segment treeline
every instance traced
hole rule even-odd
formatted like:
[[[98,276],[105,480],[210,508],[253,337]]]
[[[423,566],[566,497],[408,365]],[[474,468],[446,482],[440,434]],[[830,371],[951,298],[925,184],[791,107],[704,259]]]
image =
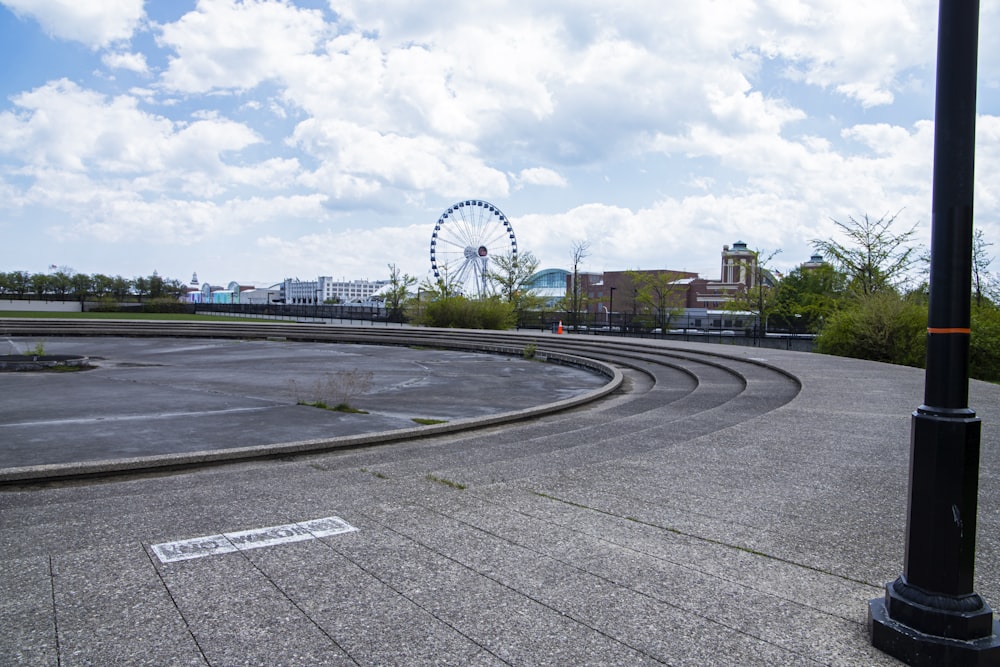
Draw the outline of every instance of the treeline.
[[[821,265],[795,269],[772,288],[752,290],[738,307],[762,312],[771,323],[795,321],[802,328],[816,333],[816,352],[921,367],[925,364],[929,297],[926,253],[911,242],[915,229],[898,233],[892,228],[896,216],[884,216],[877,220],[864,216],[844,223],[835,221],[842,233],[843,241],[814,241],[817,250],[830,261]],[[978,230],[974,237],[971,289],[971,331],[969,357],[970,377],[996,382],[1000,379],[1000,279],[989,270],[992,261],[987,252],[989,245]]]
[[[98,301],[103,300],[121,302],[161,299],[178,299],[186,293],[186,287],[180,280],[161,277],[155,271],[151,276],[128,278],[98,274],[89,275],[61,269],[50,273],[30,273],[26,271],[0,272],[0,297],[20,299]]]

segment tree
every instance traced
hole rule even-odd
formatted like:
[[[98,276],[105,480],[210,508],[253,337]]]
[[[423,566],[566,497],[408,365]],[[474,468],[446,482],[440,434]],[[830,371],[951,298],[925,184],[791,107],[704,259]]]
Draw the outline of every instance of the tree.
[[[854,300],[850,307],[840,309],[830,316],[816,340],[816,351],[824,353],[918,367],[924,366],[926,351],[927,306],[912,299],[904,298],[894,290],[884,289],[871,295]]]
[[[186,294],[186,287],[179,279],[164,279],[162,289],[165,296],[170,298],[179,299]]]
[[[527,284],[538,268],[539,262],[529,250],[516,255],[509,251],[506,255],[494,257],[491,266],[497,267],[489,270],[486,275],[487,279],[490,283],[494,292],[504,301],[511,304],[515,312],[520,314],[525,310],[541,306],[541,301],[534,292]]]
[[[31,289],[37,298],[45,298],[45,295],[54,291],[53,282],[53,276],[42,273],[31,274],[29,280]]]
[[[651,312],[655,323],[665,334],[673,316],[683,312],[684,302],[687,286],[677,283],[684,275],[668,271],[627,271],[626,273],[633,288],[635,302]]]
[[[746,273],[753,277],[750,285],[734,294],[732,299],[725,304],[725,309],[732,311],[757,313],[760,328],[764,327],[770,315],[776,312],[776,306],[777,302],[775,296],[773,274],[768,268],[770,261],[782,250],[764,251],[758,249],[753,251],[751,259],[740,262]]]
[[[150,288],[148,278],[139,276],[132,280],[132,284],[139,300],[141,301],[143,296],[148,293]]]
[[[995,300],[996,290],[993,279],[988,271],[993,259],[988,255],[987,249],[994,244],[986,242],[981,229],[976,229],[974,233],[972,255],[972,285],[974,302],[977,307],[982,307],[984,300]]]
[[[824,321],[837,310],[843,298],[846,282],[845,276],[831,265],[825,263],[819,266],[808,268],[798,267],[790,272],[772,290],[771,312],[789,321],[796,316],[800,316],[803,329],[814,332],[818,331]]]
[[[89,275],[77,273],[71,277],[71,290],[74,298],[83,303],[92,292],[94,281]]]
[[[573,243],[572,254],[572,264],[573,268],[569,299],[569,309],[571,322],[575,329],[578,324],[579,314],[586,305],[586,299],[582,292],[579,277],[579,267],[583,260],[589,256],[590,242],[585,240],[578,240]]]
[[[156,271],[154,271],[148,280],[148,289],[150,298],[155,299],[162,298],[165,294],[165,283],[164,279],[160,277]]]
[[[395,264],[389,263],[388,267],[390,271],[388,290],[384,293],[385,303],[390,321],[403,322],[403,309],[409,296],[409,290],[418,281],[415,277],[400,272]]]
[[[829,258],[847,275],[849,288],[858,294],[866,296],[887,290],[896,290],[907,277],[907,272],[918,259],[917,250],[911,243],[916,226],[900,234],[893,233],[892,226],[898,215],[884,215],[875,221],[866,214],[859,219],[850,216],[848,222],[833,221],[847,237],[846,243],[830,240],[812,240],[816,250]]]
[[[49,287],[63,299],[67,294],[73,290],[73,276],[75,275],[72,270],[64,267],[51,274],[49,282]]]
[[[32,285],[32,276],[25,271],[14,271],[7,274],[7,279],[10,291],[14,293],[21,299]]]
[[[452,277],[446,266],[441,269],[441,275],[432,279],[430,276],[426,277],[420,286],[419,291],[421,294],[428,293],[432,299],[446,298],[462,294],[462,284]]]
[[[129,293],[132,288],[132,282],[119,275],[112,278],[111,287],[111,295],[119,301],[123,302],[127,300]]]
[[[94,295],[98,298],[104,298],[111,297],[113,292],[113,279],[109,276],[102,274],[94,274],[91,279],[93,284],[92,287]]]

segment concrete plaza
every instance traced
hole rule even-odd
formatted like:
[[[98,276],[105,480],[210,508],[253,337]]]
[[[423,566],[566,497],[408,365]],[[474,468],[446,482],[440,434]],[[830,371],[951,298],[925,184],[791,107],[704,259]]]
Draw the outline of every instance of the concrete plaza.
[[[628,389],[590,406],[525,422],[378,446],[182,471],[0,487],[0,656],[11,665],[897,665],[870,646],[865,628],[867,605],[902,570],[910,414],[922,400],[923,373],[915,369],[802,353],[693,344],[648,346],[677,353],[659,366],[626,368]],[[112,430],[131,425],[142,435],[108,447],[139,447],[157,439],[284,438],[273,422],[294,422],[317,433],[335,424],[318,411],[261,394],[250,422],[234,430],[225,412],[282,373],[279,363],[237,382],[217,374],[185,383],[165,366],[145,368],[160,406],[175,398],[191,414],[187,431],[165,416],[166,430],[117,408]],[[1000,386],[972,382],[970,403],[983,420],[976,590],[996,609],[1000,600]],[[572,368],[547,378],[544,365],[492,359],[503,370],[449,374],[450,401],[474,412],[523,388],[527,403],[602,381]],[[398,349],[389,367],[405,367],[426,383],[381,404],[382,418],[446,415],[431,369],[432,350]],[[68,407],[75,422],[42,430],[40,449],[54,452],[82,428],[84,445],[102,433],[96,414]],[[23,436],[34,402],[48,402],[35,376],[4,392],[4,405],[24,410],[20,427],[0,426]],[[109,381],[128,395],[126,372]]]

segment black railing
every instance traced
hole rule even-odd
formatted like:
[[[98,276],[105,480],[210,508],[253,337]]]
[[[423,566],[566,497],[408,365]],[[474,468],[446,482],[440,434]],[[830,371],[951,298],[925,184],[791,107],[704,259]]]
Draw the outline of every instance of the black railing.
[[[518,321],[518,328],[557,332],[561,323],[563,332],[593,335],[606,335],[697,342],[705,342],[804,351],[813,351],[815,336],[803,327],[796,327],[797,321],[780,322],[776,330],[769,329],[766,334],[759,328],[755,319],[737,325],[736,321],[723,319],[717,323],[711,320],[689,321],[686,317],[674,318],[663,327],[648,317],[615,313],[612,319],[606,315],[580,314],[575,318],[564,312],[552,312],[533,311],[522,313]]]
[[[395,314],[383,307],[371,305],[340,304],[307,305],[297,304],[194,304],[195,313],[211,313],[253,318],[294,320],[306,322],[333,321],[337,320],[352,323],[401,323],[404,319],[401,314]]]

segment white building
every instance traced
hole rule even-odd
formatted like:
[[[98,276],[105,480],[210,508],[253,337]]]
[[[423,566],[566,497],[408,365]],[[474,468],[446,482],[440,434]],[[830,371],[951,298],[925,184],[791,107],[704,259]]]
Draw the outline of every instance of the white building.
[[[267,304],[276,302],[279,297],[279,286],[275,285],[267,288],[247,285],[242,285],[235,281],[230,281],[226,287],[211,284],[207,282],[200,283],[195,273],[186,294],[185,298],[189,303],[210,304]]]
[[[369,302],[376,293],[389,284],[390,280],[367,281],[369,280],[335,281],[329,276],[320,276],[316,281],[301,281],[293,279],[286,279],[281,287],[282,297],[286,304],[298,304],[315,305],[331,302],[347,304]]]

